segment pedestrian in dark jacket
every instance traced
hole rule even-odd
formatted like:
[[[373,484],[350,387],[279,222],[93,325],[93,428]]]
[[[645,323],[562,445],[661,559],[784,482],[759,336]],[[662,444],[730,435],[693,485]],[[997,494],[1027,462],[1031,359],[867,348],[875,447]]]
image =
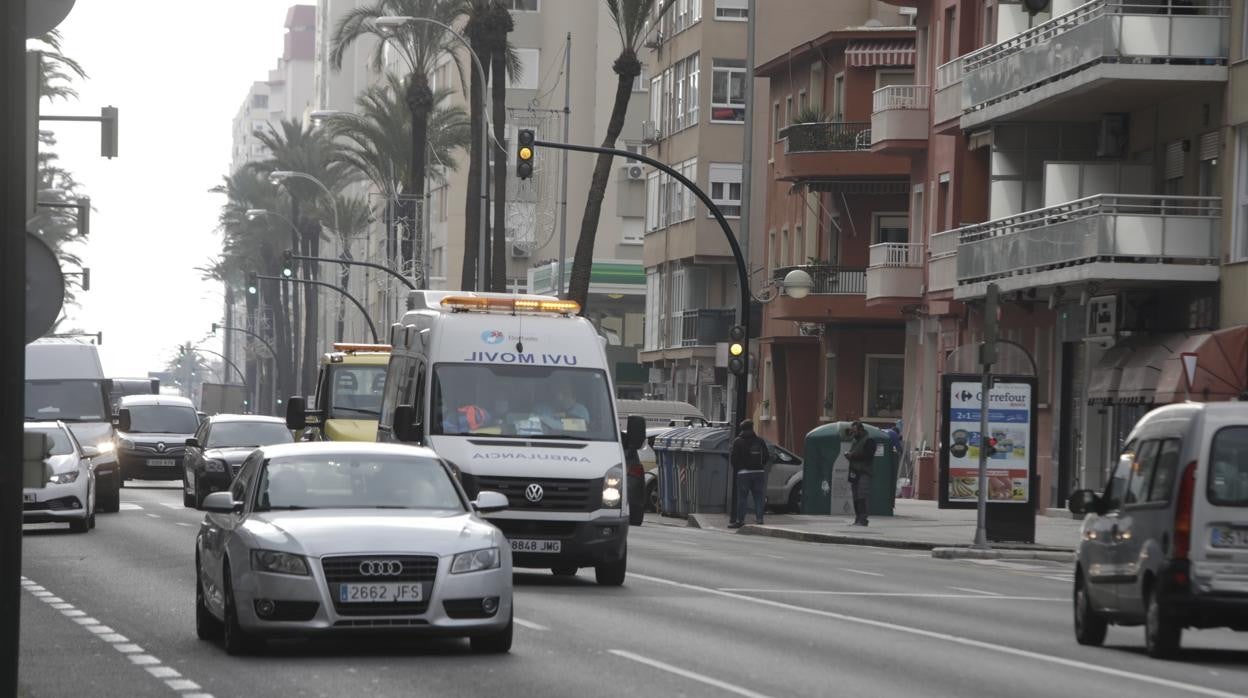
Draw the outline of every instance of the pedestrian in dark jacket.
[[[768,450],[766,442],[755,433],[752,422],[746,420],[740,423],[738,434],[732,444],[730,455],[730,465],[734,473],[737,489],[735,517],[729,524],[729,528],[740,528],[744,522],[747,493],[753,496],[756,523],[762,525],[764,520],[765,484],[765,471],[768,458]]]
[[[849,431],[851,441],[847,457],[849,464],[849,474],[855,517],[854,526],[868,526],[870,488],[873,471],[873,461],[877,447],[875,440],[868,436],[864,426],[860,421],[854,421]]]

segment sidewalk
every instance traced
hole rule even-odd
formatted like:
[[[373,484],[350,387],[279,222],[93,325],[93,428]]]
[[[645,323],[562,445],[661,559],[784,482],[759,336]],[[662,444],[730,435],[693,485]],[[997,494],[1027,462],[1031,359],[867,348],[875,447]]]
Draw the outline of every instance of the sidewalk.
[[[776,537],[813,542],[897,548],[932,551],[934,557],[986,557],[966,549],[973,543],[976,524],[976,511],[972,509],[939,509],[934,501],[896,499],[894,516],[872,516],[869,528],[851,526],[851,518],[807,515],[768,514],[762,527],[749,523],[735,532],[739,534]],[[987,557],[1001,557],[1070,560],[1077,541],[1081,521],[1067,517],[1040,514],[1036,518],[1036,544],[1010,543],[991,544],[994,549]],[[693,514],[686,519],[649,515],[646,521],[660,524],[712,529],[727,529],[727,514]]]

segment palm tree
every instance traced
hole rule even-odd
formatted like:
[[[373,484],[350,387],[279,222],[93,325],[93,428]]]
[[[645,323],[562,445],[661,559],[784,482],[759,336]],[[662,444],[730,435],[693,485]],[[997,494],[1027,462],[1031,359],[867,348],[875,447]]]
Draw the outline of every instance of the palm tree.
[[[337,147],[330,132],[291,119],[281,121],[279,129],[270,124],[254,134],[271,153],[271,158],[253,166],[264,173],[280,170],[299,172],[319,180],[331,192],[338,190],[350,180],[350,170],[337,155]],[[298,234],[292,238],[293,248],[303,256],[318,257],[323,223],[327,213],[332,220],[332,211],[316,183],[295,176],[283,182],[291,201],[291,221]],[[320,348],[318,344],[319,288],[312,284],[305,284],[303,349],[300,373],[302,379],[296,388],[306,392],[315,385]],[[319,265],[314,262],[302,264],[305,278],[316,279],[319,275]],[[306,209],[315,214],[310,218],[304,216]]]
[[[358,195],[350,197],[339,195],[334,198],[337,211],[337,217],[342,229],[336,232],[342,252],[342,259],[352,260],[351,247],[351,239],[366,231],[373,220],[373,212],[366,199]],[[339,298],[335,338],[345,341],[345,320],[346,300]],[[342,264],[340,270],[340,288],[350,291],[350,265]]]
[[[611,18],[617,29],[621,42],[621,51],[613,65],[617,80],[614,102],[602,147],[614,148],[624,124],[634,82],[642,69],[637,53],[646,34],[655,2],[662,2],[655,17],[661,17],[670,7],[675,0],[605,0]],[[600,154],[597,159],[586,203],[569,282],[568,297],[586,307],[597,231],[603,200],[609,181],[613,155]]]
[[[334,33],[330,58],[335,70],[341,69],[344,52],[359,38],[370,34],[379,38],[372,56],[373,68],[380,72],[385,67],[385,47],[388,39],[405,61],[409,68],[404,91],[404,99],[411,115],[407,176],[403,193],[417,199],[423,195],[426,177],[426,150],[429,137],[429,119],[436,105],[435,96],[429,78],[437,66],[440,56],[450,48],[454,37],[442,27],[430,22],[408,22],[392,30],[377,26],[375,22],[379,17],[394,16],[426,18],[450,27],[463,18],[467,10],[467,0],[376,0],[371,5],[355,8],[342,18]],[[400,244],[405,260],[413,258],[415,236],[409,232]],[[411,218],[419,225],[419,217],[412,214]]]
[[[38,89],[40,96],[51,100],[77,98],[78,92],[70,86],[74,79],[86,79],[87,74],[82,66],[75,60],[63,54],[61,46],[62,35],[55,28],[37,39],[49,49],[42,52],[40,66]]]
[[[219,228],[224,234],[222,262],[235,278],[244,276],[249,272],[271,274],[278,269],[281,249],[287,248],[287,232],[266,218],[250,219],[245,212],[254,208],[277,210],[282,198],[277,188],[255,169],[245,167],[224,178],[222,184],[212,189],[214,193],[224,194],[226,199],[218,218]],[[260,298],[273,322],[272,334],[277,352],[275,357],[277,389],[283,395],[295,395],[294,348],[289,316],[282,307],[279,282],[266,280],[261,286]],[[258,322],[251,331],[264,335],[263,329]],[[271,392],[263,388],[260,393],[267,395]]]
[[[369,181],[388,199],[392,200],[400,194],[407,180],[411,137],[411,114],[403,100],[404,88],[402,78],[392,73],[387,73],[382,84],[371,86],[356,99],[359,114],[341,113],[332,116],[325,122],[339,145],[337,157]],[[456,150],[467,148],[469,140],[468,114],[461,106],[444,104],[453,91],[448,88],[438,88],[434,94],[434,108],[429,117],[427,152],[429,160],[438,166],[428,169],[428,177],[434,181],[443,182],[447,171],[457,169]],[[386,255],[394,261],[399,255],[388,232]],[[393,231],[393,213],[387,206],[385,223],[387,231]],[[401,259],[397,267],[404,268]]]

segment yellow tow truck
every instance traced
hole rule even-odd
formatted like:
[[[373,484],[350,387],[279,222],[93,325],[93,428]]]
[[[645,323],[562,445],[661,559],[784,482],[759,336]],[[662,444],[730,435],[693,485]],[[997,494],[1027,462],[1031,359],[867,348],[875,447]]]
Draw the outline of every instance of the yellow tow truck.
[[[321,359],[315,395],[315,405],[309,410],[304,398],[297,396],[291,398],[287,407],[286,423],[288,427],[304,440],[367,442],[375,441],[386,375],[391,349],[390,345],[368,344],[334,343],[332,352],[325,354]]]

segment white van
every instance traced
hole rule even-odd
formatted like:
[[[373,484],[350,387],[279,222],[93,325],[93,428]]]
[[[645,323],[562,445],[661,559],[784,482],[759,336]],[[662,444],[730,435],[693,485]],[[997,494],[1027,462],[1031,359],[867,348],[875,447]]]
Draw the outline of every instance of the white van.
[[[82,446],[95,448],[99,453],[92,460],[96,476],[96,502],[100,512],[115,512],[119,511],[119,490],[122,485],[121,473],[114,449],[108,381],[104,376],[96,345],[69,339],[41,339],[26,345],[25,378],[25,417],[27,421],[60,421],[66,424]]]
[[[624,581],[627,557],[628,506],[624,483],[623,454],[613,401],[614,390],[602,340],[589,321],[577,315],[578,304],[547,296],[413,290],[403,321],[391,328],[392,355],[388,366],[377,439],[427,445],[458,468],[464,487],[473,498],[478,491],[498,491],[508,496],[510,508],[488,518],[510,538],[515,567],[549,568],[557,575],[573,575],[581,567],[594,567],[599,584],[618,585]]]
[[[1074,598],[1075,633],[1079,644],[1098,645],[1104,642],[1107,624],[1144,625],[1146,650],[1153,657],[1171,656],[1179,647],[1183,629],[1225,627],[1248,632],[1248,404],[1242,402],[1188,403],[1163,406],[1148,413],[1133,428],[1103,493],[1080,490],[1070,496],[1070,511],[1086,515],[1077,547]]]

